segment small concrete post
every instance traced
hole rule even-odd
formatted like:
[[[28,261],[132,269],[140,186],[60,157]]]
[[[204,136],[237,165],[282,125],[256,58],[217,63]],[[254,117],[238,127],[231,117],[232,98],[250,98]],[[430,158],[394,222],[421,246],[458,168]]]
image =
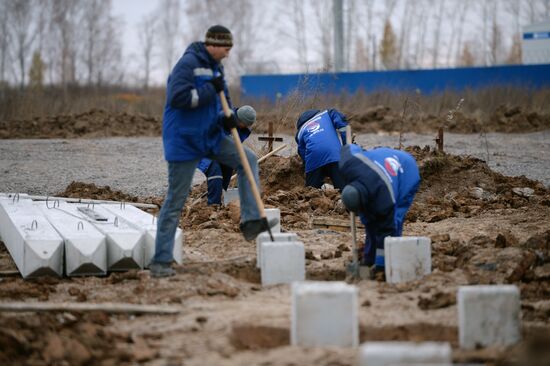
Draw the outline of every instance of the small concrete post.
[[[389,283],[397,283],[410,281],[419,279],[426,275],[431,273],[431,240],[427,237],[414,237],[386,237],[384,243],[384,257],[386,281]]]
[[[268,221],[272,219],[277,219],[279,223],[272,228],[271,227],[271,232],[274,233],[280,233],[281,231],[281,224],[280,209],[276,208],[266,208],[265,211],[266,217]]]
[[[291,345],[311,347],[324,346],[357,347],[359,338],[357,288],[344,282],[327,282],[308,281],[293,283],[292,290],[291,335]]]
[[[274,242],[268,241],[262,243],[262,252],[261,269],[260,267],[262,285],[271,285],[289,283],[296,281],[303,281],[305,278],[305,252],[303,243],[299,242]]]
[[[261,269],[262,248],[261,244],[264,242],[270,242],[271,238],[268,232],[260,233],[256,239],[256,244],[257,260],[256,267]],[[294,233],[273,233],[273,238],[275,242],[287,242],[298,241],[298,236]]]
[[[223,200],[224,206],[226,206],[230,203],[234,201],[238,201],[239,199],[239,195],[238,188],[228,188],[223,194]]]
[[[359,356],[359,366],[383,366],[406,365],[427,365],[452,366],[452,349],[448,343],[430,342],[417,343],[411,342],[367,342],[360,347]]]
[[[482,285],[478,286],[459,286],[457,298],[459,330],[459,339],[460,347],[466,349],[496,345],[510,345],[516,343],[521,339],[520,324],[520,298],[519,289],[512,285]]]

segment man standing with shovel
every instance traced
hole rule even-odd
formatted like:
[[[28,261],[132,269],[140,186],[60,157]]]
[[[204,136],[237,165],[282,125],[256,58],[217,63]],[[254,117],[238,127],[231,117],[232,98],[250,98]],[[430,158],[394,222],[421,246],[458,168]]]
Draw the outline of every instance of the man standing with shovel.
[[[219,117],[222,110],[222,94],[228,95],[221,60],[228,56],[233,44],[232,33],[225,27],[216,24],[208,29],[204,42],[195,42],[190,45],[172,70],[167,82],[166,103],[163,118],[163,140],[164,154],[168,164],[168,191],[158,218],[155,252],[150,268],[152,277],[162,277],[171,276],[176,273],[172,268],[174,239],[180,215],[188,195],[195,169],[202,158],[206,157],[237,170],[239,193],[241,205],[241,221],[240,228],[246,240],[253,240],[260,233],[269,229],[277,224],[277,220],[272,220],[268,223],[262,216],[255,201],[257,197],[252,192],[257,190],[253,189],[246,177],[243,165],[234,141],[223,132],[223,128],[231,130],[237,126],[236,117],[232,112]],[[246,149],[244,154],[250,168],[249,172],[259,187],[259,180],[257,158],[251,150]]]

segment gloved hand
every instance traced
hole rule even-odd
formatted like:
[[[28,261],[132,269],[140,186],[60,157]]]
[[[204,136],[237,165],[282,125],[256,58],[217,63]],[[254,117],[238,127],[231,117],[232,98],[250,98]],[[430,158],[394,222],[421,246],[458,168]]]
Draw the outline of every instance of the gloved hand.
[[[207,81],[209,82],[213,85],[217,93],[218,93],[224,90],[224,83],[223,76],[220,75],[220,76],[213,78]]]
[[[231,114],[229,117],[225,116],[222,118],[222,122],[225,129],[229,131],[230,130],[237,127],[237,121],[234,113],[231,113]]]

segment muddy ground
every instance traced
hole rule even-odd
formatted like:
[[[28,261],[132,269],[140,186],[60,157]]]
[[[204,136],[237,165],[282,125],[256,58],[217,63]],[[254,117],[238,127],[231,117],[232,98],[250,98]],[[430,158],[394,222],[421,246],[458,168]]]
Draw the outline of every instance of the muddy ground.
[[[436,131],[442,126],[446,132],[462,133],[503,132],[510,133],[515,132],[522,133],[550,129],[550,115],[535,111],[525,109],[520,106],[500,105],[486,118],[482,118],[479,112],[465,113],[461,111],[443,113],[438,116],[417,111],[411,106],[405,113],[382,106],[371,107],[360,113],[341,110],[348,116],[353,131],[357,133],[398,132],[407,132],[426,133]],[[99,109],[92,110],[78,114],[39,117],[29,120],[20,120],[0,121],[0,139],[39,138],[73,138],[77,137],[94,138],[124,136],[160,136],[162,127],[161,118],[143,115],[133,115],[126,113],[114,113]],[[297,114],[288,115],[281,113],[265,112],[259,111],[254,130],[259,133],[267,133],[268,125],[272,121],[276,133],[294,133]]]
[[[0,279],[0,301],[105,302],[178,305],[183,311],[177,315],[110,315],[104,312],[40,314],[32,313],[0,313],[0,364],[13,365],[308,365],[354,365],[357,350],[336,348],[305,349],[289,345],[290,317],[290,288],[285,285],[262,287],[255,261],[255,243],[245,241],[238,231],[238,204],[227,207],[209,207],[199,197],[205,189],[204,184],[193,189],[181,221],[184,232],[184,264],[176,267],[178,275],[169,279],[151,279],[148,271],[113,273],[105,277],[22,279],[7,272]],[[404,235],[431,236],[433,273],[421,280],[399,285],[387,285],[382,278],[355,282],[359,289],[360,341],[377,340],[449,341],[452,345],[454,362],[506,365],[545,364],[550,356],[550,190],[541,183],[522,177],[507,177],[492,171],[483,160],[438,153],[427,147],[408,147],[408,151],[418,159],[423,182],[405,223]],[[293,156],[271,158],[260,168],[265,205],[280,208],[283,230],[297,232],[306,249],[306,278],[312,280],[346,280],[345,264],[351,259],[351,235],[345,227],[342,231],[316,224],[319,218],[348,221],[337,191],[305,188],[300,160]],[[523,340],[519,345],[466,351],[458,349],[456,294],[457,287],[469,284],[515,284],[520,288]],[[162,204],[163,197],[136,197],[112,187],[95,186],[86,182],[72,182],[59,196],[107,199]],[[0,272],[16,269],[4,246],[0,244]]]

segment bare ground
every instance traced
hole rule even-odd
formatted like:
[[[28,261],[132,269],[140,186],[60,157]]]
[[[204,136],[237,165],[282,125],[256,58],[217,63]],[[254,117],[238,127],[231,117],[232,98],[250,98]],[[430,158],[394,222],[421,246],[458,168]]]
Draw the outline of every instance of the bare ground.
[[[177,275],[170,279],[150,279],[148,271],[133,271],[101,277],[23,280],[17,276],[0,276],[0,297],[1,301],[100,302],[124,302],[140,304],[169,304],[181,306],[182,314],[167,316],[109,315],[103,312],[46,314],[20,313],[0,313],[0,363],[14,365],[108,365],[139,364],[162,365],[242,365],[353,365],[357,350],[333,348],[306,349],[289,346],[290,312],[290,292],[288,286],[261,287],[259,271],[255,267],[255,244],[244,241],[238,232],[238,206],[210,207],[197,197],[205,190],[204,185],[195,188],[182,215],[182,226],[185,233],[184,264],[177,267]],[[409,147],[420,163],[423,182],[405,225],[404,235],[426,235],[432,238],[433,273],[422,280],[400,285],[389,285],[379,280],[356,282],[359,288],[361,340],[434,340],[451,342],[453,348],[453,358],[456,363],[476,362],[488,364],[546,364],[550,342],[550,193],[544,184],[521,177],[511,178],[492,171],[486,163],[476,158],[439,154],[425,148]],[[278,157],[268,160],[261,168],[265,204],[281,208],[283,229],[297,233],[306,246],[306,277],[311,280],[346,280],[345,263],[350,260],[350,233],[313,226],[314,218],[347,219],[336,191],[320,191],[304,187],[299,159]],[[462,284],[516,284],[521,290],[524,340],[516,346],[464,351],[458,348],[456,289]],[[501,106],[484,122],[477,116],[458,113],[451,119],[413,113],[403,118],[395,111],[379,106],[351,117],[354,132],[433,132],[443,125],[446,131],[468,133],[541,131],[550,129],[549,116],[517,107]],[[97,138],[119,136],[159,136],[160,120],[146,116],[108,113],[99,109],[82,114],[0,122],[0,138]],[[74,181],[57,195],[163,204],[161,196],[137,196],[109,187]],[[257,132],[265,132],[268,120],[275,122],[277,133],[292,133],[294,116],[288,120],[276,114],[260,116]],[[15,270],[14,265],[4,246],[0,243],[0,271]],[[23,174],[16,160],[3,170],[3,174]],[[100,177],[106,172],[94,171],[92,175]],[[65,151],[61,141],[58,148]]]
[[[255,243],[244,241],[238,231],[238,206],[210,207],[197,198],[206,188],[198,185],[192,192],[181,221],[185,233],[184,264],[177,267],[177,275],[169,279],[151,279],[147,270],[113,274],[104,277],[23,280],[17,276],[0,278],[0,297],[1,301],[98,302],[124,302],[142,304],[177,304],[183,311],[177,316],[139,316],[109,315],[105,313],[71,314],[0,313],[0,364],[50,364],[91,365],[146,364],[155,365],[353,365],[357,350],[336,348],[305,349],[289,345],[290,315],[290,286],[262,287],[255,263]],[[448,341],[453,345],[453,361],[504,365],[543,364],[549,357],[550,335],[550,190],[541,183],[522,177],[512,178],[493,172],[482,160],[437,153],[428,148],[410,147],[421,167],[422,185],[405,224],[404,235],[423,235],[432,237],[433,273],[420,281],[397,285],[386,284],[382,280],[357,282],[360,306],[359,315],[361,340],[427,340]],[[306,246],[306,278],[312,280],[346,280],[345,263],[351,259],[350,233],[313,226],[313,218],[320,217],[345,220],[347,216],[336,191],[323,191],[303,187],[303,176],[299,159],[275,157],[262,166],[261,175],[265,204],[281,208],[283,229],[297,233]],[[463,351],[458,348],[456,293],[458,286],[468,284],[515,284],[520,288],[524,340],[516,346]],[[111,188],[76,182],[57,194],[65,196],[162,203],[162,197],[135,197]],[[0,270],[15,269],[3,244],[0,248]]]

